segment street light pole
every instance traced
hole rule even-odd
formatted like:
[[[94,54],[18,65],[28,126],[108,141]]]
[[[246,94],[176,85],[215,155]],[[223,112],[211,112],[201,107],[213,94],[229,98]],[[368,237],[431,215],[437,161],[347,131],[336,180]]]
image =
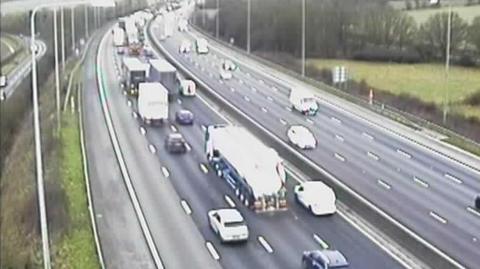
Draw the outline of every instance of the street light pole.
[[[216,20],[216,37],[218,40],[219,36],[219,17],[220,13],[219,4],[219,0],[216,0],[216,7],[217,11]]]
[[[85,6],[85,14],[84,12],[85,20],[85,31],[86,39],[88,39],[89,35],[89,28],[88,13],[88,6]]]
[[[72,37],[71,35],[72,41],[72,49],[74,52],[76,47],[75,40],[75,13],[73,5],[71,8],[71,27]]]
[[[40,224],[42,241],[43,259],[44,269],[50,269],[51,267],[49,246],[48,229],[44,193],[44,189],[42,160],[40,134],[39,112],[38,103],[37,76],[36,64],[35,33],[35,15],[38,9],[38,7],[32,11],[30,20],[31,36],[31,50],[32,72],[33,111],[34,131],[35,152],[36,166],[37,192],[39,206]]]
[[[307,0],[302,0],[302,52],[301,50],[302,63],[301,72],[303,78],[305,75],[305,35],[305,7],[306,3],[304,2]]]
[[[57,27],[58,29],[57,22],[57,7],[55,7],[53,11],[54,13],[54,51],[55,71],[55,75],[56,97],[56,107],[57,129],[57,133],[60,133],[60,87],[59,76],[58,45],[58,32]]]
[[[62,67],[62,71],[64,71],[65,67],[65,39],[64,14],[64,8],[62,7],[60,8],[61,26],[61,49]]]
[[[251,0],[247,0],[247,53],[250,54],[251,50]]]
[[[446,124],[448,111],[449,109],[449,77],[450,55],[451,31],[452,9],[451,2],[450,0],[449,3],[449,7],[447,25],[447,37],[446,52],[445,73],[445,85],[446,89],[444,105],[443,112],[443,123]]]

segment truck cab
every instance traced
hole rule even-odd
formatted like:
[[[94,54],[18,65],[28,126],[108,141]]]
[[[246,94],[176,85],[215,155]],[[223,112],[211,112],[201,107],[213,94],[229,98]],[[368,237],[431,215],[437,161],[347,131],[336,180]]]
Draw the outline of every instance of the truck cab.
[[[289,100],[293,109],[298,111],[305,115],[315,115],[318,111],[318,105],[314,96],[312,93],[304,89],[298,88],[292,88],[290,93]]]

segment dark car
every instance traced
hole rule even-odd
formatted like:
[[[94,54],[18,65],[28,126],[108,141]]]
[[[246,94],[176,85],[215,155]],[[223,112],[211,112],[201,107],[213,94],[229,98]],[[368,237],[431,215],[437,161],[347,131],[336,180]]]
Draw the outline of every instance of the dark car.
[[[194,118],[194,116],[192,112],[188,110],[183,109],[181,110],[176,112],[176,121],[180,124],[185,125],[189,125],[193,124]]]
[[[165,141],[165,147],[168,152],[173,153],[184,153],[187,151],[187,147],[186,142],[181,133],[172,133],[167,136],[167,137]]]
[[[315,250],[311,251],[304,251],[302,258],[302,268],[307,269],[317,269],[338,268],[344,268],[349,266],[348,262],[341,252],[334,250]]]
[[[480,194],[478,194],[475,198],[475,203],[474,201],[475,207],[478,211],[479,209],[480,211]]]

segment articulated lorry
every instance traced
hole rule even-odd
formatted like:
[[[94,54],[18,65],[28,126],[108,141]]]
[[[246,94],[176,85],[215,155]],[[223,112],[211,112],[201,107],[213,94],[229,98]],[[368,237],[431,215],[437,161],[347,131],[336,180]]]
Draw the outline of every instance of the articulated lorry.
[[[122,69],[124,78],[123,83],[124,88],[128,94],[133,95],[138,95],[138,89],[139,83],[146,82],[146,80],[149,68],[149,64],[141,62],[138,58],[132,57],[123,57],[122,64]]]
[[[287,209],[287,200],[285,183],[286,175],[282,160],[276,151],[272,148],[265,145],[242,127],[231,125],[211,125],[206,127],[205,136],[205,148],[206,156],[210,164],[218,176],[224,179],[231,186],[239,200],[246,206],[258,212],[285,210]]]
[[[174,101],[178,93],[178,87],[179,89],[177,78],[177,72],[176,68],[172,65],[165,59],[150,59],[150,69],[149,74],[148,81],[153,82],[159,82],[168,90],[169,94],[169,101]]]
[[[162,124],[166,121],[168,121],[169,110],[168,97],[168,92],[162,84],[158,83],[151,83],[147,82],[145,83],[139,83],[138,104],[138,112],[141,118],[146,124],[153,125],[158,125]]]
[[[126,43],[125,32],[122,28],[118,27],[114,27],[113,30],[113,43],[115,47],[120,47],[125,46]]]

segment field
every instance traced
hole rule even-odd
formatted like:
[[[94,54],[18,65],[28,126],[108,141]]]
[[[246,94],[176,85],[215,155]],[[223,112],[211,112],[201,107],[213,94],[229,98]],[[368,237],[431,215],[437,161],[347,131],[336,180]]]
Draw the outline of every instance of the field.
[[[390,92],[397,95],[406,94],[416,97],[426,102],[432,102],[438,105],[442,105],[447,95],[447,91],[450,102],[459,104],[452,109],[462,114],[480,118],[480,108],[470,106],[458,105],[471,94],[480,90],[480,69],[459,67],[451,67],[449,78],[448,89],[446,86],[445,70],[443,65],[439,64],[412,64],[378,63],[343,60],[326,60],[316,59],[307,61],[319,68],[331,68],[338,65],[343,65],[347,67],[347,71],[353,79],[359,81],[364,80],[371,86],[375,88]]]
[[[471,23],[476,16],[480,16],[480,5],[476,5],[472,6],[453,6],[451,11],[459,13],[460,17],[469,23]],[[424,22],[432,15],[439,12],[448,12],[448,7],[441,7],[443,8],[431,9],[424,9],[407,11],[409,15],[410,15],[415,19],[418,24],[420,24]]]

